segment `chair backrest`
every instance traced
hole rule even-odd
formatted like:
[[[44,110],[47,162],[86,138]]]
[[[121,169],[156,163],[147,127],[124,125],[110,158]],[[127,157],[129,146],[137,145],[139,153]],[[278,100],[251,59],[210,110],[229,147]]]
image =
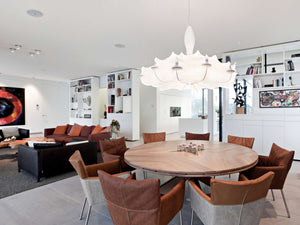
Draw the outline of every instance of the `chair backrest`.
[[[127,149],[125,139],[125,137],[122,137],[122,138],[106,141],[105,140],[101,140],[99,141],[100,145],[100,149],[102,153],[105,152],[112,155],[124,155],[124,154]]]
[[[290,169],[293,161],[295,151],[289,151],[273,143],[269,156],[268,161],[269,166],[283,166],[284,168],[281,173],[276,174],[271,186],[272,189],[282,189],[284,185],[285,180]]]
[[[76,150],[69,159],[69,161],[72,165],[77,173],[81,179],[87,178],[88,177],[88,173],[84,162],[82,158],[79,150]]]
[[[273,172],[269,172],[258,178],[253,180],[241,181],[227,181],[223,180],[211,179],[211,203],[215,205],[237,205],[252,202],[266,197],[267,193],[272,181],[274,174]]]
[[[143,133],[144,144],[155,142],[158,142],[165,141],[166,137],[166,132],[161,132],[157,133]]]
[[[185,135],[186,140],[209,140],[210,136],[210,133],[206,133],[202,134],[192,133],[186,132]]]
[[[228,143],[236,144],[247,147],[252,149],[255,138],[241,137],[228,135]]]
[[[109,175],[103,171],[98,170],[98,173],[104,195],[106,199],[107,205],[113,221],[114,225],[137,225],[146,224],[157,225],[159,224],[160,202],[160,185],[158,179],[136,180],[128,179],[124,179]]]

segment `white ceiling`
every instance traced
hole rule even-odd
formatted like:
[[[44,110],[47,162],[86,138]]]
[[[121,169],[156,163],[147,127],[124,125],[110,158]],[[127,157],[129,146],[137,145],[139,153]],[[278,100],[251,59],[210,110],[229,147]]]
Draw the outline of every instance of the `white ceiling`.
[[[177,53],[184,51],[183,36],[188,23],[188,0],[68,0],[0,0],[0,72],[5,75],[25,76],[46,79],[69,79],[97,75],[102,75],[108,72],[129,68],[138,68],[144,65],[152,65],[154,57],[164,58],[170,55],[172,51]],[[212,55],[234,50],[296,40],[300,40],[299,18],[300,0],[254,0],[250,1],[242,0],[191,0],[191,24],[196,35],[196,50],[200,50],[202,54]],[[31,17],[25,12],[30,9],[36,9],[43,12],[44,16],[40,18]],[[14,53],[10,53],[8,49],[15,44],[21,44],[24,48]],[[28,52],[34,49],[42,49],[42,54],[35,57],[30,57]],[[117,48],[113,46],[118,43],[125,44],[127,48]]]

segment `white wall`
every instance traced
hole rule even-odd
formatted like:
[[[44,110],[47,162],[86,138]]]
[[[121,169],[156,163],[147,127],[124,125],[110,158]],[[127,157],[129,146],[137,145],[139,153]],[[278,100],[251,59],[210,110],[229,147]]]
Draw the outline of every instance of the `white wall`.
[[[15,87],[21,88],[25,88],[25,126],[18,126],[23,127],[30,129],[30,133],[43,132],[44,128],[49,127],[55,127],[58,125],[67,124],[69,121],[69,85],[67,82],[63,82],[44,80],[27,78],[19,77],[9,76],[2,74],[4,75],[0,75],[0,86]]]
[[[157,132],[157,89],[153,87],[149,86],[146,86],[142,84],[140,86],[140,128],[141,134],[144,133],[150,133]]]
[[[192,113],[191,112],[192,109],[191,104],[192,104],[191,95],[190,91],[169,90],[167,91],[162,91],[158,92],[157,99],[157,132],[161,132],[164,131],[167,133],[172,133],[180,131],[178,126],[179,124],[178,118],[191,118]],[[181,117],[170,117],[170,107],[181,107]]]

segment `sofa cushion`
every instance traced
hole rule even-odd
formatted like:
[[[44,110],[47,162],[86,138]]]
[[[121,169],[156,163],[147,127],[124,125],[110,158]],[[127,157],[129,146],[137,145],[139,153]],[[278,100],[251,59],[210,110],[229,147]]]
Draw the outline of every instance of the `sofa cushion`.
[[[101,133],[104,132],[110,132],[111,131],[110,126],[105,127],[102,131],[101,129]]]
[[[67,125],[63,126],[57,126],[54,131],[53,134],[54,135],[61,134],[65,134],[67,129]]]
[[[61,143],[53,143],[46,142],[42,143],[34,143],[33,145],[35,149],[45,149],[57,147],[61,147],[64,145]]]
[[[90,126],[83,126],[82,130],[81,131],[80,136],[84,136],[87,137],[89,136],[92,130],[92,127]]]
[[[51,138],[55,139],[56,142],[64,142],[64,140],[67,136],[64,134],[62,135],[48,135],[47,138]]]
[[[70,133],[67,135],[72,136],[74,137],[75,136],[80,136],[81,131],[83,127],[77,124],[74,124],[71,130],[70,129]]]
[[[102,127],[98,124],[93,130],[91,134],[95,134],[100,133],[103,129],[103,127]]]
[[[67,124],[67,127],[66,134],[69,134],[73,126],[74,125]]]
[[[19,132],[18,127],[5,127],[7,128],[2,128],[2,133],[3,131],[4,138],[8,138],[14,136],[16,137],[19,136]]]
[[[63,141],[65,143],[73,142],[72,141],[72,139],[75,139],[88,140],[88,137],[80,136],[69,136],[65,135]]]

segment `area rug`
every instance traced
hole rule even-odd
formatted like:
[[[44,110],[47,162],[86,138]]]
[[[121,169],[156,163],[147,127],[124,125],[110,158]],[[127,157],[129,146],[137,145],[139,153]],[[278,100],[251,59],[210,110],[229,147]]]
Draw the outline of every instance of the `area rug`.
[[[18,172],[17,150],[12,149],[8,148],[0,148],[0,198],[2,198],[31,189],[41,186],[70,177],[76,175],[76,171],[69,172],[59,175],[47,178],[42,178],[40,182],[37,182],[35,177],[25,171]]]

